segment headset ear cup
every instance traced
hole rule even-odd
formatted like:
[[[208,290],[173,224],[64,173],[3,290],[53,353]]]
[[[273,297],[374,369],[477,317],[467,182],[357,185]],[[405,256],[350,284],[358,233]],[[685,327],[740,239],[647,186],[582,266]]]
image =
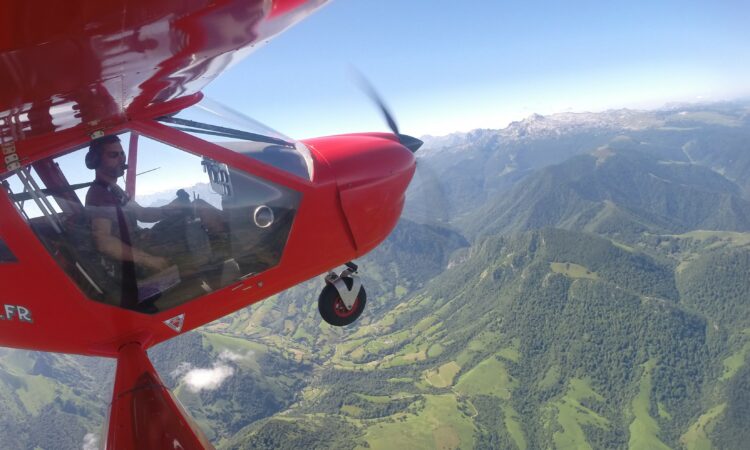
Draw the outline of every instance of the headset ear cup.
[[[89,150],[85,157],[85,164],[87,168],[93,170],[99,167],[100,161],[100,157],[99,152]]]

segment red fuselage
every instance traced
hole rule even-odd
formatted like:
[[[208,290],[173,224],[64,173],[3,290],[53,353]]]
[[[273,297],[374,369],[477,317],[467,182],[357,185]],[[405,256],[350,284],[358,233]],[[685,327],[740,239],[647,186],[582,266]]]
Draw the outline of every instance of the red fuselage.
[[[238,310],[369,252],[392,231],[404,206],[404,193],[415,171],[415,156],[393,134],[357,134],[311,139],[301,144],[306,154],[306,178],[156,121],[179,112],[201,100],[201,89],[235,61],[317,9],[326,0],[79,0],[60,2],[51,0],[38,2],[4,2],[0,8],[0,182],[0,346],[118,358],[106,445],[110,449],[212,448],[209,442],[162,383],[145,353],[149,347]],[[166,146],[201,162],[209,176],[231,176],[246,183],[210,185],[222,198],[220,207],[238,205],[236,196],[221,193],[223,188],[245,186],[245,200],[254,197],[252,186],[265,186],[269,198],[293,198],[294,210],[284,224],[280,254],[256,273],[246,261],[224,260],[225,267],[246,267],[243,276],[223,279],[218,287],[147,313],[96,300],[85,286],[95,282],[76,258],[62,258],[84,252],[72,241],[63,242],[60,215],[70,221],[88,212],[75,192],[80,186],[67,179],[59,161],[82,153],[93,137],[122,133],[130,138],[129,164],[148,159],[155,146]],[[247,203],[220,216],[242,229],[242,238],[253,243],[248,214],[234,214]],[[128,173],[126,189],[133,198],[136,184],[134,167]],[[43,216],[31,216],[23,206],[33,199]],[[281,141],[281,149],[260,149],[292,152],[298,145]],[[40,230],[51,224],[54,244]],[[140,137],[152,147],[136,150]],[[46,187],[34,186],[32,171]],[[113,223],[100,218],[89,226]],[[55,201],[61,211],[43,206]],[[254,212],[271,208],[264,204]]]
[[[108,134],[128,130],[192,153],[203,155],[300,194],[301,200],[279,263],[265,271],[188,302],[150,316],[90,300],[64,272],[4,192],[0,192],[0,238],[14,256],[14,262],[0,262],[0,346],[114,357],[123,345],[135,341],[145,349],[178,334],[164,322],[185,315],[180,332],[188,331],[267,297],[369,252],[391,232],[402,211],[405,190],[415,170],[415,158],[393,135],[384,133],[355,134],[312,139],[304,142],[312,154],[312,177],[308,181],[155,121],[157,117],[172,114],[200,99],[200,90],[234,60],[315,10],[323,1],[133,1],[105,2],[83,0],[61,4],[51,1],[46,9],[14,2],[0,7],[0,135],[5,149],[24,167],[89,141],[93,132]],[[17,166],[0,164],[0,179]]]

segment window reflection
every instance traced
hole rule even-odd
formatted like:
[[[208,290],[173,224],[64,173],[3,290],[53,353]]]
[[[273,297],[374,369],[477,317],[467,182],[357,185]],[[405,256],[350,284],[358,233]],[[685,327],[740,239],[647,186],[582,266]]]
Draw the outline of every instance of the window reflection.
[[[279,263],[299,201],[299,194],[287,188],[255,177],[215,160],[183,151],[143,136],[131,141],[129,132],[116,137],[108,137],[59,157],[42,161],[21,169],[3,181],[16,207],[59,264],[90,298],[146,313],[156,313],[221,288],[243,277],[259,273]],[[138,176],[126,177],[127,171],[138,171]]]
[[[194,135],[235,152],[262,162],[302,178],[311,180],[313,175],[312,170],[313,166],[311,154],[306,146],[244,115],[208,98],[204,97],[200,102],[172,116],[164,117],[159,120],[172,127]]]

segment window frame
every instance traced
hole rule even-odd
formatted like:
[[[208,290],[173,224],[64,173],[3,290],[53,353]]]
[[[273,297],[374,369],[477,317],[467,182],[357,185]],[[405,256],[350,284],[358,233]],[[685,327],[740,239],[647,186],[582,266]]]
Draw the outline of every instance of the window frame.
[[[293,238],[297,224],[297,217],[304,204],[306,195],[314,189],[315,183],[311,180],[305,179],[281,169],[269,165],[198,137],[157,122],[156,119],[142,119],[124,123],[119,126],[105,129],[105,135],[116,134],[133,133],[196,156],[204,156],[228,165],[238,171],[296,192],[298,196],[298,201],[295,217],[290,226],[279,260],[272,266],[252,276],[262,275],[283,265],[288,253],[288,244]],[[5,194],[9,206],[17,211],[10,221],[14,224],[23,224],[24,232],[34,237],[35,242],[29,249],[34,248],[34,254],[48,259],[67,281],[79,290],[82,299],[118,309],[123,307],[103,302],[86,294],[73,277],[65,271],[53,254],[50,253],[45,242],[32,228],[23,215],[18,211],[9,195]],[[54,150],[45,152],[23,166],[28,167],[47,158],[54,158],[85,149],[90,139],[82,143],[79,139],[71,139],[56,145]],[[203,297],[198,296],[167,308],[164,312],[193,303]],[[7,262],[18,262],[16,254],[11,252],[15,259]],[[2,173],[3,177],[12,176],[12,172]]]
[[[195,155],[205,156],[257,177],[283,186],[298,192],[303,196],[314,188],[314,182],[244,155],[211,142],[161,123],[155,120],[131,121],[128,126],[112,133],[118,133],[129,130],[134,131],[146,137]]]

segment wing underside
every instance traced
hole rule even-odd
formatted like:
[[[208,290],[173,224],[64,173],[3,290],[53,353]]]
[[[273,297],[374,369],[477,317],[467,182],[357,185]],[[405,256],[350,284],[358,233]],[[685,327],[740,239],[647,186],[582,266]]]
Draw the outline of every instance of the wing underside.
[[[327,1],[322,0],[123,0],[108,2],[81,0],[59,2],[51,1],[39,2],[4,2],[0,8],[0,143],[17,143],[73,129],[86,133],[116,125],[129,119],[151,117],[173,112],[197,99],[201,90],[228,67],[280,32],[307,16]],[[21,148],[18,156],[30,156],[31,149]]]

